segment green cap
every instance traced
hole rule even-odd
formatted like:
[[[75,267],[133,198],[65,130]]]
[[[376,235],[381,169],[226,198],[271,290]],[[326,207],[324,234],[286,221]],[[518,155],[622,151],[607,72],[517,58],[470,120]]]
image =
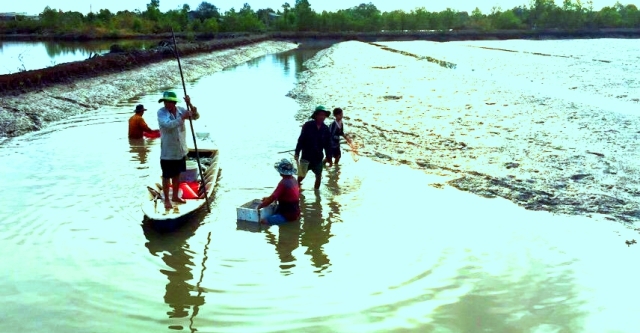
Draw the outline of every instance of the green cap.
[[[323,111],[328,112],[328,111],[325,106],[321,105],[318,105],[315,109],[315,111]]]
[[[176,93],[171,91],[165,91],[161,99],[159,99],[159,103],[165,101],[169,101],[178,102],[178,99]]]

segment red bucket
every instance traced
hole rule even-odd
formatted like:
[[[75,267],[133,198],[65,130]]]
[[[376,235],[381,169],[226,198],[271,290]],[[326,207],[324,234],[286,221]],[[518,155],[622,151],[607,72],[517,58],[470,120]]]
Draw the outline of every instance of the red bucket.
[[[154,130],[156,131],[148,132],[143,132],[143,136],[147,138],[153,139],[156,138],[160,138],[161,135],[159,130]]]
[[[198,197],[197,192],[193,190],[191,186],[188,183],[184,182],[180,183],[179,187],[182,191],[182,198],[185,199],[198,199]]]

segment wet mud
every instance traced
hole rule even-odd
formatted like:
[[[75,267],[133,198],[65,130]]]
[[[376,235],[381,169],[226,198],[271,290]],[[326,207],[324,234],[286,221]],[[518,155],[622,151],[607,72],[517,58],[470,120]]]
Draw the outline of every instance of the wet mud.
[[[564,214],[594,215],[599,214],[610,220],[633,223],[640,219],[640,164],[633,158],[638,150],[640,123],[635,115],[611,112],[561,99],[530,94],[503,86],[491,86],[474,76],[462,75],[455,71],[455,63],[435,57],[424,57],[431,52],[414,52],[393,43],[382,45],[352,41],[341,43],[321,52],[306,64],[309,70],[301,75],[299,83],[289,94],[310,111],[315,104],[344,108],[345,114],[345,127],[359,145],[358,153],[384,163],[403,164],[431,173],[448,177],[448,185],[486,197],[503,197],[531,210],[541,210]],[[299,120],[308,118],[308,112],[302,111]],[[446,184],[431,184],[438,189]],[[408,191],[421,191],[412,188],[407,183]]]
[[[50,68],[0,76],[0,137],[13,137],[41,129],[49,123],[86,112],[96,110],[105,105],[113,105],[141,94],[177,85],[181,82],[180,74],[171,44],[167,43],[151,50],[114,53],[82,61],[58,65]],[[191,81],[266,54],[282,52],[296,48],[298,44],[281,41],[263,41],[258,37],[252,38],[231,40],[212,43],[179,43],[178,48],[185,81]]]

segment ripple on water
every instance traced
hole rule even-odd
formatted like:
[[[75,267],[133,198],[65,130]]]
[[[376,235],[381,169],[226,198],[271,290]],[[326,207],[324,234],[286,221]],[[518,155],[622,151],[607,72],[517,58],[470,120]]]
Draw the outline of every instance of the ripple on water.
[[[411,222],[412,216],[403,214],[392,216],[378,210],[375,220],[364,210],[341,212],[341,218],[349,223],[332,225],[341,229],[330,243],[321,248],[331,260],[332,271],[320,277],[305,279],[303,268],[314,265],[309,247],[300,246],[291,251],[297,265],[290,275],[274,275],[273,271],[250,260],[233,260],[238,257],[245,258],[240,252],[224,261],[233,263],[203,283],[207,291],[216,292],[216,297],[207,304],[217,310],[198,320],[200,327],[217,324],[234,328],[245,315],[261,322],[271,331],[321,329],[375,331],[420,328],[463,330],[478,325],[478,320],[489,322],[507,329],[536,328],[528,322],[533,318],[540,324],[547,309],[558,306],[569,316],[580,317],[581,312],[572,308],[581,304],[577,295],[569,302],[562,295],[573,293],[571,272],[573,261],[556,246],[514,229],[509,220],[474,224],[462,234],[456,224],[434,218],[421,224]],[[383,186],[393,194],[397,185],[366,179],[363,191],[374,192],[376,186]],[[392,223],[408,224],[410,229],[385,227],[378,222],[388,220]],[[547,250],[531,252],[530,248],[517,245],[532,242],[542,242],[539,247]],[[225,283],[222,276],[241,271],[232,284]],[[377,199],[366,196],[363,207],[376,207]],[[270,262],[258,247],[252,259]],[[233,295],[239,295],[245,305],[234,304]],[[570,327],[558,317],[556,321],[559,327]],[[546,266],[547,257],[558,259]],[[444,208],[453,204],[431,203]],[[386,197],[384,201],[392,206],[395,202]],[[321,318],[327,324],[319,324],[315,318]],[[487,229],[497,231],[492,234],[484,234]],[[377,222],[375,226],[363,226],[373,221]],[[405,202],[406,204],[417,205],[421,202]],[[218,282],[215,288],[210,287],[213,282]],[[378,244],[372,248],[364,244]],[[289,280],[294,275],[300,279]],[[398,242],[389,239],[403,239]]]
[[[81,121],[62,124],[48,132],[12,140],[16,145],[12,150],[24,152],[12,160],[23,166],[13,178],[23,185],[13,190],[12,195],[25,198],[14,206],[15,212],[3,210],[0,225],[0,237],[7,246],[3,248],[3,267],[12,267],[12,278],[2,280],[18,286],[10,301],[9,315],[16,319],[14,327],[29,328],[24,312],[39,318],[40,325],[59,328],[63,331],[82,331],[90,321],[94,329],[102,328],[106,331],[119,327],[140,327],[139,331],[148,331],[149,322],[164,322],[166,317],[161,295],[165,293],[166,277],[159,272],[168,266],[151,255],[140,255],[144,236],[140,230],[139,195],[133,194],[131,189],[139,187],[139,177],[128,173],[117,157],[130,148],[123,138],[124,145],[97,145],[92,126],[106,124],[104,119],[96,121]],[[68,143],[68,136],[76,138],[94,134],[91,140],[78,141],[67,149],[54,148],[62,141]],[[63,314],[50,304],[66,304]],[[82,133],[60,133],[71,129]],[[30,311],[21,311],[29,303]],[[31,327],[34,332],[42,329],[37,327]]]
[[[339,169],[327,169],[322,189],[316,196],[308,179],[304,185],[302,222],[248,233],[235,224],[235,206],[271,191],[276,181],[254,170],[272,169],[272,152],[283,148],[231,156],[248,145],[244,141],[235,146],[228,140],[229,165],[212,211],[193,219],[201,223],[171,234],[157,234],[143,226],[138,199],[144,192],[143,166],[153,167],[158,147],[139,149],[122,138],[109,141],[97,133],[123,133],[125,114],[118,114],[119,122],[98,117],[88,122],[59,123],[60,129],[44,133],[25,146],[7,147],[22,139],[6,141],[0,154],[14,154],[14,161],[32,166],[34,153],[44,157],[36,170],[0,165],[0,172],[11,170],[20,184],[26,184],[25,199],[19,212],[0,219],[1,258],[0,289],[7,320],[0,322],[0,332],[18,328],[39,333],[49,326],[65,332],[84,332],[89,322],[95,331],[129,331],[150,332],[181,330],[212,332],[361,332],[428,331],[474,332],[484,330],[503,332],[581,331],[580,323],[597,316],[605,328],[628,312],[608,299],[625,287],[614,288],[609,281],[622,281],[629,286],[634,275],[616,276],[621,267],[611,264],[604,270],[616,272],[600,283],[598,274],[585,274],[604,248],[565,245],[563,237],[573,237],[581,227],[567,226],[547,214],[530,214],[517,207],[452,191],[448,186],[433,187],[434,180],[408,168],[382,165],[363,158],[356,163],[346,158]],[[607,295],[585,305],[584,300],[596,294],[587,288]],[[623,252],[609,251],[606,258],[617,257]],[[253,158],[254,163],[247,166],[243,161]],[[634,305],[627,305],[630,319]]]

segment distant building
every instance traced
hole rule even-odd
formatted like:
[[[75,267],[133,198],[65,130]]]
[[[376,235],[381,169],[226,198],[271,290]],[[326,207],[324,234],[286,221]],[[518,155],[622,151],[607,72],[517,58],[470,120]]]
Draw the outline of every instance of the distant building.
[[[33,20],[39,20],[39,16],[37,15],[29,15],[26,13],[20,12],[22,13],[14,12],[7,12],[3,13],[0,13],[0,21],[15,21],[21,18]]]
[[[272,25],[275,21],[277,21],[280,16],[281,18],[281,15],[271,12],[269,12],[268,14],[267,21],[264,23],[268,26]]]
[[[281,18],[281,15],[275,13],[269,12],[268,17],[269,21],[272,22],[276,21],[280,16]]]

